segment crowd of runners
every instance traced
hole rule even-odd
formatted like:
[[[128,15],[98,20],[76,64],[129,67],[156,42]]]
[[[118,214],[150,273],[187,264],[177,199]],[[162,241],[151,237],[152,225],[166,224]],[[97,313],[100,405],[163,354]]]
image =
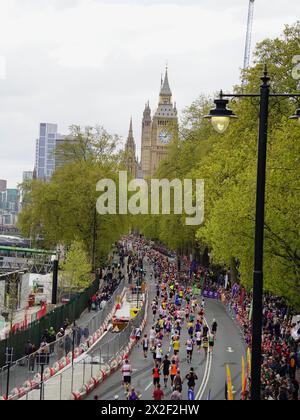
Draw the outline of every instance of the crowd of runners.
[[[155,296],[151,303],[152,315],[152,326],[149,333],[142,336],[139,344],[145,359],[153,358],[152,376],[153,380],[153,400],[162,400],[165,396],[164,390],[171,390],[170,400],[179,400],[184,399],[195,400],[195,388],[198,378],[192,366],[193,361],[199,365],[201,358],[209,357],[213,352],[218,326],[215,319],[211,325],[206,324],[205,315],[205,300],[194,295],[192,287],[181,281],[177,264],[153,249],[146,246],[142,252],[142,242],[138,247],[141,258],[151,271],[148,275],[155,287]],[[133,368],[129,360],[125,360],[122,369],[122,379],[126,394],[129,400],[136,400],[141,397],[132,386],[132,376]],[[186,360],[190,367],[189,372],[183,372],[181,368],[182,360],[180,350],[184,345],[186,353]],[[186,380],[189,395],[183,397],[183,384]]]
[[[133,242],[133,252],[136,256],[129,269],[130,277],[135,278],[142,263],[147,265],[149,270],[148,277],[155,288],[155,295],[150,303],[152,312],[151,329],[143,337],[139,336],[141,350],[145,359],[153,358],[152,378],[153,382],[153,400],[160,400],[167,398],[173,400],[195,400],[195,389],[198,378],[193,367],[199,366],[203,359],[213,354],[218,327],[215,319],[211,326],[207,324],[205,317],[205,299],[194,293],[193,280],[203,278],[201,288],[217,292],[224,302],[236,315],[247,345],[251,347],[251,294],[247,293],[241,286],[231,283],[227,273],[214,277],[208,269],[198,268],[198,273],[187,282],[188,273],[182,279],[178,271],[178,264],[176,260],[162,254],[161,250],[154,249],[147,241],[137,238],[128,240]],[[288,312],[288,308],[282,299],[267,295],[264,299],[264,308],[262,376],[262,399],[275,400],[298,400],[299,387],[297,369],[300,365],[300,323],[296,326]],[[141,396],[132,386],[132,363],[127,359],[122,369],[124,389],[129,400],[138,400]],[[183,382],[187,383],[187,395],[183,395]],[[190,366],[189,371],[184,371],[184,364],[186,370],[186,361]]]

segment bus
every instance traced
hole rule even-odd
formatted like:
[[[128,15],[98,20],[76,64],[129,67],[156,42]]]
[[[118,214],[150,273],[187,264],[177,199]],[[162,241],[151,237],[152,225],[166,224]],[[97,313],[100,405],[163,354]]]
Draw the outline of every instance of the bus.
[[[21,248],[30,248],[30,240],[28,239],[17,236],[1,235],[0,236],[0,246],[16,247]]]

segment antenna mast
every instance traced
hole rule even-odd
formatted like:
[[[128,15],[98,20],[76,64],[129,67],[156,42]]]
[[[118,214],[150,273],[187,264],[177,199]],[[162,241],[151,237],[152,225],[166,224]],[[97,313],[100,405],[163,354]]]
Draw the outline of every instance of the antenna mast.
[[[250,65],[251,53],[252,33],[254,14],[254,4],[255,0],[249,0],[249,6],[247,24],[247,30],[245,47],[244,62],[243,70],[244,70],[248,69]],[[245,80],[244,79],[243,84],[245,84]]]

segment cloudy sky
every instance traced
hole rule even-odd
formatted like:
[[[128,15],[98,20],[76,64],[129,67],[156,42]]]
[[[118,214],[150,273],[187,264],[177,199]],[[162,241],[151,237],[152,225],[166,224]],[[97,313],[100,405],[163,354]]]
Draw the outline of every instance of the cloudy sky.
[[[171,87],[179,109],[186,107],[201,93],[213,93],[221,88],[228,89],[239,80],[239,72],[243,60],[248,0],[0,0],[0,179],[8,179],[12,188],[21,180],[23,170],[33,170],[36,139],[40,122],[58,122],[60,133],[67,133],[70,124],[92,125],[99,123],[111,132],[127,137],[130,116],[133,116],[136,141],[140,148],[141,118],[145,102],[149,99],[153,109],[157,103],[161,75],[168,61]],[[300,0],[256,0],[253,44],[264,38],[279,35],[286,23],[294,23],[300,16]]]

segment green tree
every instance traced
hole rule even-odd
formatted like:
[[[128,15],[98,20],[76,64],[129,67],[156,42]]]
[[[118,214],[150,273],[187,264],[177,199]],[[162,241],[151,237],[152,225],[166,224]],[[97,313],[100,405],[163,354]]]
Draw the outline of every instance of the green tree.
[[[120,236],[128,231],[129,219],[126,215],[99,215],[96,211],[96,203],[100,194],[96,190],[96,186],[99,181],[106,178],[114,180],[118,185],[118,173],[122,166],[122,155],[116,150],[117,144],[116,137],[108,134],[102,129],[93,131],[89,129],[82,131],[72,127],[72,135],[74,140],[63,145],[60,151],[60,159],[67,163],[56,171],[49,182],[33,181],[29,198],[29,204],[24,208],[19,217],[19,226],[23,234],[35,238],[43,238],[46,247],[51,248],[59,244],[70,247],[73,241],[78,240],[83,242],[88,253],[91,263],[93,263],[93,254],[95,253],[96,264],[106,256],[112,245]]]
[[[80,291],[85,289],[89,287],[92,279],[91,272],[92,267],[89,261],[88,255],[85,248],[84,243],[80,241],[74,241],[71,245],[67,253],[66,258],[62,266],[60,288],[64,290],[75,291]]]
[[[156,223],[156,235],[168,244],[173,244],[178,249],[188,249],[197,242],[201,248],[208,247],[215,263],[230,264],[237,260],[242,283],[251,289],[252,282],[254,242],[257,147],[259,115],[259,99],[245,99],[232,101],[231,106],[239,118],[224,135],[216,134],[208,121],[202,119],[210,107],[208,98],[201,97],[186,110],[179,132],[178,142],[170,146],[169,154],[158,170],[159,175],[170,179],[175,177],[205,180],[205,224],[193,231],[184,226],[184,219],[176,216],[168,217],[159,217]],[[297,105],[294,101],[271,98],[270,109],[268,148],[265,240],[265,289],[286,297],[295,307],[300,307],[300,280],[299,276],[300,234],[299,216],[300,212],[300,185],[299,181],[300,169],[300,131],[298,126],[287,118],[295,112]],[[265,40],[258,44],[255,51],[255,65],[246,72],[247,86],[236,86],[234,91],[248,93],[259,92],[264,63],[268,64],[271,80],[271,87],[273,92],[296,92],[297,81],[292,78],[292,57],[299,53],[300,23],[290,26],[286,26],[280,38]],[[151,217],[146,224],[151,226]]]

